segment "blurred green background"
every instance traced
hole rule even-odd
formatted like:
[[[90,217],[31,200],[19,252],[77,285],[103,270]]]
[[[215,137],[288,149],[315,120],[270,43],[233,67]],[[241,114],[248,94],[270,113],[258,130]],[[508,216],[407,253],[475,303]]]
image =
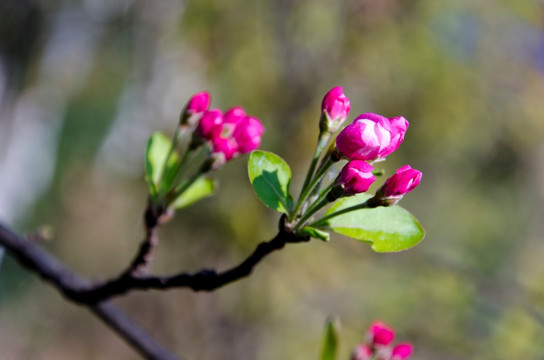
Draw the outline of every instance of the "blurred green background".
[[[342,321],[341,356],[346,360],[372,320],[380,319],[397,328],[397,339],[414,343],[414,359],[544,359],[544,5],[538,0],[438,0],[254,1],[92,0],[80,1],[0,0],[0,221],[28,235],[45,225],[54,230],[54,239],[43,246],[73,270],[97,281],[121,272],[135,252],[142,237],[141,215],[147,198],[143,174],[143,148],[148,136],[159,129],[171,136],[180,110],[191,94],[207,88],[213,95],[213,107],[243,106],[267,126],[262,148],[284,156],[294,171],[294,193],[301,184],[316,142],[321,97],[333,86],[342,85],[352,104],[351,118],[364,111],[408,118],[411,124],[402,147],[383,164],[388,175],[406,162],[424,172],[422,184],[400,203],[420,219],[428,235],[416,248],[397,254],[375,254],[365,244],[337,235],[329,244],[318,241],[289,246],[265,259],[250,277],[213,293],[193,293],[187,290],[133,293],[114,302],[165,346],[186,359],[310,360],[318,357],[326,317],[337,316]],[[84,309],[66,302],[54,290],[5,256],[0,269],[0,359],[138,359],[132,349]],[[152,269],[157,275],[210,268],[225,269],[243,260],[258,243],[273,237],[279,215],[261,205],[249,185],[243,156],[215,174],[222,187],[217,195],[181,212],[161,233],[161,243]]]

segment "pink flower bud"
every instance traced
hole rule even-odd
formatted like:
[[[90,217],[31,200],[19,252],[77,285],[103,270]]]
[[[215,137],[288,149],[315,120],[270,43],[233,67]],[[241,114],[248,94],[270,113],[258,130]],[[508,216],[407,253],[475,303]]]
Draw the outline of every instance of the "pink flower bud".
[[[401,143],[403,142],[406,131],[409,125],[409,123],[403,116],[400,116],[389,119],[391,127],[390,126],[391,137],[391,141],[389,145],[380,153],[380,157],[385,157],[397,150]]]
[[[350,102],[343,92],[343,88],[339,86],[331,89],[325,96],[322,101],[322,107],[323,117],[320,126],[323,131],[335,132],[339,128],[346,118],[350,109]]]
[[[398,198],[413,190],[420,182],[423,174],[419,171],[410,167],[410,165],[405,165],[397,170],[396,173],[386,180],[382,188],[378,192],[380,193],[380,197],[385,198]]]
[[[216,169],[221,166],[226,162],[240,154],[249,152],[256,149],[260,145],[261,137],[265,130],[265,128],[257,118],[247,116],[242,107],[237,106],[230,109],[223,115],[220,110],[214,109],[205,112],[201,119],[197,128],[197,134],[211,144],[212,149],[211,160],[213,164],[212,168]]]
[[[352,360],[370,360],[372,356],[372,350],[370,346],[364,344],[360,344],[362,345],[357,346],[354,351],[352,355]]]
[[[391,144],[391,139],[390,124],[388,119],[379,115],[370,113],[366,113],[360,115],[338,135],[336,142],[338,150],[347,158],[353,160],[373,160],[378,158]]]
[[[412,345],[408,343],[403,343],[396,345],[393,349],[391,355],[391,360],[404,360],[408,359],[412,355],[413,349]]]
[[[221,111],[217,109],[211,109],[213,110],[206,111],[201,118],[197,127],[197,133],[203,138],[210,141],[217,137],[221,135],[223,120],[223,116]]]
[[[240,106],[234,106],[225,112],[225,122],[230,123],[236,124],[237,123],[246,116],[246,113],[244,109]]]
[[[256,118],[248,116],[246,116],[236,127],[232,136],[236,141],[238,145],[238,151],[241,153],[245,153],[250,152],[256,149],[260,146],[262,134],[265,132],[265,129],[261,122]]]
[[[208,108],[210,104],[210,94],[205,91],[194,94],[191,98],[190,98],[184,109],[181,114],[179,123],[182,128],[187,129],[187,126],[192,126],[196,124],[199,120],[203,114]]]
[[[370,327],[368,335],[371,343],[376,346],[386,346],[392,343],[395,335],[394,330],[388,326],[384,323],[379,321],[375,321],[377,322],[372,323]]]
[[[201,113],[207,110],[210,104],[211,98],[209,92],[203,91],[193,95],[188,102],[186,106],[186,111],[192,114]]]
[[[343,167],[338,177],[337,183],[344,186],[344,194],[349,196],[367,191],[370,186],[376,179],[372,173],[373,167],[365,161],[356,160],[352,160]]]
[[[369,113],[365,113],[360,115],[337,136],[337,148],[346,157],[350,159],[365,160],[373,160],[386,157],[399,148],[404,138],[405,133],[409,124],[405,118],[401,117],[397,117],[390,119],[377,114]]]
[[[226,161],[230,160],[238,154],[236,142],[231,138],[216,137],[212,141],[213,148],[212,151],[214,153],[222,153],[224,156]]]

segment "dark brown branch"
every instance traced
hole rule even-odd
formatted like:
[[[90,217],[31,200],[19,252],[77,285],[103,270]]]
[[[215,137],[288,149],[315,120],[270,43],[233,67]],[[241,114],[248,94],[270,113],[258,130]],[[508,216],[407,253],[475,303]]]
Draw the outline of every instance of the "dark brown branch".
[[[282,248],[288,243],[296,243],[309,241],[309,238],[296,237],[294,234],[284,231],[280,224],[280,230],[276,236],[270,241],[259,244],[251,255],[238,265],[228,270],[218,273],[214,270],[209,270],[205,269],[195,273],[183,273],[171,276],[147,276],[135,277],[125,273],[117,278],[87,289],[75,289],[67,295],[75,301],[91,304],[106,299],[123,294],[131,290],[145,290],[158,289],[163,290],[171,288],[190,288],[195,291],[211,291],[250,275],[256,265],[266,256],[273,252]]]
[[[91,285],[83,278],[69,271],[54,258],[34,244],[19,236],[0,223],[0,244],[23,266],[42,277],[45,281],[50,283],[69,299],[74,290],[87,288]],[[147,359],[158,360],[176,360],[177,358],[161,347],[142,330],[134,324],[119,310],[109,303],[103,302],[88,307],[95,314]]]
[[[155,342],[152,338],[136,325],[120,311],[111,304],[106,302],[103,302],[90,307],[91,311],[118,334],[142,355],[147,359],[154,360],[181,360],[170,353]]]
[[[138,252],[127,269],[125,271],[120,277],[136,277],[145,275],[153,257],[153,252],[159,243],[158,230],[159,226],[169,220],[171,216],[164,208],[153,206],[151,201],[148,201],[144,216],[145,237],[141,244]]]
[[[310,241],[309,237],[297,237],[292,233],[285,230],[283,217],[280,222],[278,234],[270,241],[259,244],[251,255],[238,265],[230,269],[218,273],[214,270],[204,270],[194,273],[183,273],[172,276],[141,276],[135,270],[142,266],[146,266],[149,260],[150,248],[146,248],[146,244],[151,237],[148,233],[137,255],[127,270],[115,279],[96,285],[91,284],[85,279],[71,272],[50,255],[35,244],[26,240],[0,224],[0,243],[18,262],[50,283],[69,300],[86,305],[109,326],[113,329],[147,359],[160,360],[172,360],[177,359],[163,349],[112,305],[103,301],[133,290],[141,290],[179,288],[190,288],[195,291],[211,291],[248,276],[262,259],[271,253],[282,248],[289,243],[296,243]],[[154,237],[159,222],[151,225],[146,217],[146,230],[151,230]]]

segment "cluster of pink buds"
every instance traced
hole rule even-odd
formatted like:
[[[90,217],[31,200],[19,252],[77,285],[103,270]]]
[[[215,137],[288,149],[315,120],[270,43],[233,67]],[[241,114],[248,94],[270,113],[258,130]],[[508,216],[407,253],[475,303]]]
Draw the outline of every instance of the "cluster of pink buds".
[[[337,184],[343,187],[343,196],[348,196],[367,191],[376,178],[374,177],[372,163],[383,160],[398,149],[404,139],[409,123],[404,117],[400,116],[389,118],[373,113],[363,113],[355,118],[352,124],[347,125],[337,136],[335,156],[336,160],[344,158],[349,161],[344,167],[337,179]],[[374,203],[378,205],[391,205],[396,203],[407,193],[413,190],[420,182],[423,173],[406,165],[399,169],[396,174],[389,178],[377,194]],[[335,87],[326,94],[322,103],[322,119],[320,125],[322,131],[332,129],[333,131],[337,130],[345,119],[350,109],[350,101],[343,93],[341,87]]]
[[[409,359],[414,349],[410,343],[401,343],[393,346],[393,341],[395,336],[394,329],[382,322],[377,321],[372,323],[368,331],[366,342],[357,346],[352,355],[352,360],[368,360],[372,359],[379,360],[404,360]]]
[[[257,118],[247,115],[243,108],[238,106],[232,108],[224,113],[218,109],[208,109],[210,101],[209,94],[205,92],[195,94],[190,100],[181,118],[189,119],[197,117],[196,138],[200,141],[204,141],[208,143],[211,149],[211,157],[213,160],[213,167],[217,168],[238,155],[250,152],[259,147],[262,135],[265,129],[261,122]]]

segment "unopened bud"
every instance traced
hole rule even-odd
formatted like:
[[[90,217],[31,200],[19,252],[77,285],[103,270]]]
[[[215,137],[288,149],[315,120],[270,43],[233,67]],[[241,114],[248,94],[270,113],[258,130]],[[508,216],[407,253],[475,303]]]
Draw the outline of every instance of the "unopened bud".
[[[337,86],[331,89],[325,96],[322,101],[322,115],[320,121],[320,131],[333,133],[337,131],[345,120],[350,110],[350,100],[344,95],[342,87]]]
[[[180,119],[180,126],[192,126],[196,124],[202,115],[209,107],[211,99],[210,95],[207,91],[203,91],[193,95],[189,100],[186,105],[181,114]]]

